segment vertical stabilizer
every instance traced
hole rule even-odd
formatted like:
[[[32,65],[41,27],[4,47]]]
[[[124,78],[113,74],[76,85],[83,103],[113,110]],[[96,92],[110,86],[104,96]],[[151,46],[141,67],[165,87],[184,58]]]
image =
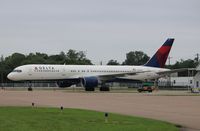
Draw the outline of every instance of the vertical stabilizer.
[[[164,67],[170,51],[173,44],[174,40],[173,38],[168,38],[165,42],[158,50],[154,55],[144,66],[155,67],[162,68]]]

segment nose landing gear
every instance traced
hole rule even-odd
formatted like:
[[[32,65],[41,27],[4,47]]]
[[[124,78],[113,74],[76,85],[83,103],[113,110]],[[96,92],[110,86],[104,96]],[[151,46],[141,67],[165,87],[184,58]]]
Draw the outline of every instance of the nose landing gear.
[[[32,84],[30,80],[28,83],[28,91],[33,91],[32,86]]]

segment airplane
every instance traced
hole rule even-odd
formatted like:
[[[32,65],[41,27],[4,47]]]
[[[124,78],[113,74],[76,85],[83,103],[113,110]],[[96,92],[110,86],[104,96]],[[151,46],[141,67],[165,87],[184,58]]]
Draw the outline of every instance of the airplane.
[[[155,80],[162,77],[168,73],[177,72],[177,70],[172,70],[164,68],[167,59],[175,38],[168,38],[165,42],[157,51],[153,56],[146,64],[139,66],[118,66],[96,65],[55,65],[39,64],[35,64],[23,65],[15,68],[12,72],[8,74],[7,78],[14,81],[42,81],[47,80],[52,81],[56,81],[58,86],[62,88],[71,86],[77,84],[81,83],[86,91],[94,91],[96,86],[101,85],[100,90],[109,90],[109,87],[104,84],[108,82],[121,81],[127,81],[125,80],[134,81],[138,81]]]

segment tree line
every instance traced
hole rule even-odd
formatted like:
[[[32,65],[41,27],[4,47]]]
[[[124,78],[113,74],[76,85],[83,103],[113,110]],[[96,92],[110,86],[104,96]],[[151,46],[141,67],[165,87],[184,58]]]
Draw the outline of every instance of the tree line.
[[[37,53],[31,53],[27,55],[26,55],[19,53],[13,53],[13,54],[9,56],[4,58],[5,57],[1,56],[0,61],[0,68],[1,82],[8,82],[7,75],[11,71],[18,66],[28,64],[61,64],[72,65],[70,64],[79,65],[93,65],[93,64],[90,59],[87,58],[85,52],[81,51],[78,51],[70,49],[66,53],[62,51],[58,54],[54,55],[50,55],[43,53],[35,52]],[[116,60],[112,59],[108,61],[107,65],[142,65],[146,63],[149,59],[150,57],[145,53],[141,51],[131,51],[126,54],[126,58],[124,62],[120,63]],[[198,58],[193,58],[195,59],[189,59],[185,60],[181,59],[181,60],[172,65],[166,65],[166,68],[172,69],[185,68],[195,68],[198,64]]]
[[[126,54],[126,60],[122,63],[121,64],[116,60],[111,60],[106,64],[109,65],[143,65],[151,58],[148,55],[141,51],[132,51]],[[182,59],[178,61],[175,62],[175,64],[169,65],[165,65],[165,68],[172,69],[189,68],[196,68],[199,63],[199,61],[198,57],[193,58],[195,59],[188,59],[186,60]]]

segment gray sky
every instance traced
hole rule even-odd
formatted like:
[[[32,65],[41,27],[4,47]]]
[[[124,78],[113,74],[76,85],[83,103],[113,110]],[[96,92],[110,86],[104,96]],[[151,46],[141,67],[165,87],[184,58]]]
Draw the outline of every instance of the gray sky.
[[[102,60],[105,65],[109,59],[115,59],[121,62],[125,59],[125,56],[129,51],[142,50],[150,56],[152,56],[168,37],[172,37],[176,39],[170,55],[173,62],[182,59],[194,58],[196,53],[200,53],[200,0],[116,0],[0,0],[0,54],[7,56],[15,52],[27,54],[31,52],[41,52],[49,54],[56,54],[62,51],[67,52],[68,49],[73,49],[87,52],[87,57],[92,60],[93,63],[97,64]]]

